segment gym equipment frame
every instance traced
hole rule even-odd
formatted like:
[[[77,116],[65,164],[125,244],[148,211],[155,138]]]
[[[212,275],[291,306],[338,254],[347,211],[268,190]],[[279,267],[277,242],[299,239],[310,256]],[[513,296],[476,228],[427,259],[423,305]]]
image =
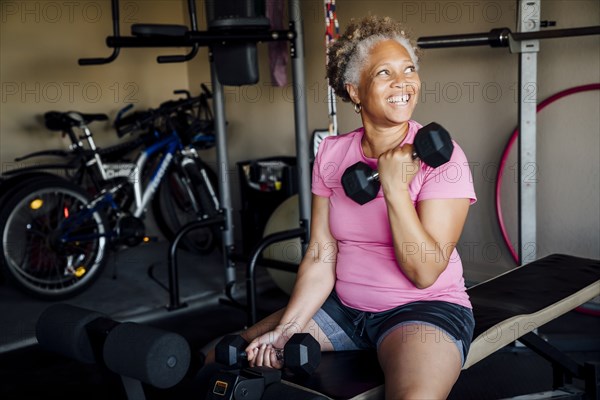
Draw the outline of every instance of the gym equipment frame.
[[[476,322],[476,331],[469,355],[463,368],[467,368],[515,340],[519,340],[550,361],[554,369],[554,388],[559,389],[574,376],[585,380],[585,396],[594,399],[599,398],[600,364],[578,364],[535,335],[535,329],[553,319],[600,295],[600,262],[566,255],[553,255],[537,260],[535,249],[527,249],[536,242],[536,194],[535,178],[526,181],[520,175],[519,202],[519,247],[522,266],[468,289],[473,304]],[[296,138],[299,184],[300,228],[270,235],[257,245],[250,259],[247,272],[247,287],[249,322],[253,323],[256,318],[254,283],[254,267],[261,253],[270,243],[300,236],[305,246],[309,236],[310,216],[310,183],[303,59],[303,45],[299,0],[289,0],[290,26],[289,31],[271,31],[256,27],[242,31],[230,30],[228,34],[196,31],[194,0],[188,0],[192,29],[175,30],[177,35],[123,37],[119,35],[118,0],[112,0],[114,36],[107,38],[107,45],[113,48],[113,55],[103,59],[80,60],[80,64],[100,64],[114,61],[123,47],[193,47],[188,55],[163,59],[158,62],[185,61],[194,56],[197,46],[209,46],[215,42],[240,43],[279,40],[289,40],[292,60]],[[507,47],[520,54],[519,83],[519,168],[535,161],[536,145],[536,104],[524,85],[537,82],[537,54],[540,40],[550,38],[600,34],[600,27],[539,32],[541,0],[518,0],[518,34],[505,28],[484,34],[472,34],[418,39],[421,47],[471,46],[488,44],[495,47]],[[379,398],[383,395],[383,378],[373,352],[338,352],[324,354],[321,364],[313,376],[300,384],[329,398],[352,398],[356,399]],[[211,58],[211,75],[214,91],[218,172],[223,187],[220,193],[223,217],[215,223],[223,223],[223,237],[227,292],[231,298],[234,283],[232,209],[226,171],[227,162],[223,92]],[[564,392],[572,398],[580,398],[582,393]]]
[[[518,109],[519,149],[518,153],[519,189],[518,193],[519,201],[518,209],[519,231],[519,255],[521,264],[537,260],[536,243],[536,190],[537,174],[535,170],[525,178],[522,168],[535,164],[536,160],[537,84],[537,54],[539,50],[539,40],[554,38],[561,38],[600,34],[600,26],[540,31],[541,0],[517,0],[517,32],[512,32],[507,28],[494,29],[487,33],[426,37],[419,38],[417,42],[421,48],[437,48],[460,47],[488,45],[492,47],[509,47],[511,53],[519,53],[519,102]]]
[[[233,304],[240,305],[234,298],[235,286],[235,262],[231,191],[227,169],[229,164],[227,155],[226,124],[223,88],[217,74],[211,46],[225,46],[229,44],[244,44],[271,41],[289,41],[293,82],[294,118],[299,196],[300,228],[289,232],[285,238],[300,237],[303,243],[308,243],[310,220],[310,175],[305,75],[304,70],[304,53],[303,34],[299,0],[288,0],[289,30],[271,30],[267,27],[255,24],[255,19],[249,19],[248,26],[244,26],[243,21],[237,27],[217,30],[199,31],[194,0],[188,0],[188,8],[190,27],[174,25],[139,24],[131,27],[136,36],[122,36],[120,32],[119,9],[119,0],[111,0],[113,29],[113,35],[106,38],[107,46],[113,48],[112,54],[104,58],[86,58],[78,60],[80,65],[91,65],[106,64],[114,61],[120,53],[121,48],[162,47],[192,47],[191,52],[184,56],[162,56],[157,59],[158,63],[188,61],[195,56],[200,46],[211,47],[210,62],[215,124],[215,136],[217,156],[217,169],[220,185],[221,214],[213,219],[192,222],[182,228],[171,244],[169,252],[169,281],[170,303],[167,308],[171,310],[186,306],[180,302],[178,288],[176,255],[177,247],[182,237],[190,231],[208,224],[219,224],[223,230],[223,251],[225,270],[225,287],[226,295]],[[255,313],[255,305],[254,266],[251,261],[248,266],[247,293],[250,314]]]

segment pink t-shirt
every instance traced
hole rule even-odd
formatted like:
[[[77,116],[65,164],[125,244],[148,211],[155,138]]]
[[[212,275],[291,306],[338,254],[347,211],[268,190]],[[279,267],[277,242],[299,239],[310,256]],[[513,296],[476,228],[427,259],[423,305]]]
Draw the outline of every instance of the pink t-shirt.
[[[365,157],[360,143],[364,132],[363,127],[347,134],[325,138],[320,145],[313,168],[312,191],[315,195],[329,197],[330,215],[330,231],[338,243],[336,291],[343,304],[356,309],[372,312],[384,311],[413,301],[445,301],[472,308],[465,288],[461,260],[455,248],[448,266],[433,285],[425,289],[417,289],[397,265],[383,191],[380,189],[376,199],[361,206],[346,196],[341,183],[341,176],[348,167],[361,160],[374,169],[377,169],[377,159]],[[451,161],[435,169],[421,162],[419,171],[410,184],[409,189],[414,204],[425,199],[469,198],[473,204],[476,200],[471,174],[465,154],[455,142]],[[409,130],[402,144],[413,142],[416,133],[421,126],[412,119],[409,123]],[[432,253],[434,249],[420,248],[418,244],[406,243],[406,251]]]

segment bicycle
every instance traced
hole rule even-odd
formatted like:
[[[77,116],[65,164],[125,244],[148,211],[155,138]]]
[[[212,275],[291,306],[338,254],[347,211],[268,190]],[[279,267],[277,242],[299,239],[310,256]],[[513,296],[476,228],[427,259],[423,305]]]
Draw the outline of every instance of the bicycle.
[[[100,189],[101,181],[107,179],[107,175],[113,171],[106,171],[112,166],[116,166],[118,162],[123,162],[124,156],[142,146],[144,139],[138,136],[132,140],[102,149],[96,147],[91,130],[88,125],[93,122],[109,120],[106,114],[86,114],[74,111],[62,113],[51,111],[44,114],[45,125],[48,130],[61,132],[63,137],[68,136],[71,142],[69,150],[59,149],[44,150],[31,153],[16,158],[15,162],[21,162],[42,157],[51,157],[59,159],[59,161],[42,163],[11,170],[5,171],[0,183],[1,197],[3,198],[17,186],[30,178],[45,177],[59,175],[72,182],[85,188],[93,194]],[[95,156],[100,157],[101,163],[94,169],[93,164],[97,161]],[[84,134],[78,137],[73,128],[77,128]],[[82,138],[87,140],[89,149],[85,148]],[[119,113],[117,119],[128,107]],[[107,166],[103,163],[113,163]],[[49,172],[47,171],[62,171],[60,172]]]
[[[147,205],[155,198],[155,209],[178,209],[189,218],[202,219],[211,217],[220,212],[214,175],[199,158],[189,136],[182,136],[177,129],[195,131],[193,124],[184,124],[198,115],[192,109],[204,100],[188,95],[188,98],[164,103],[158,108],[121,118],[119,124],[115,125],[120,136],[139,130],[146,130],[147,147],[141,151],[133,163],[119,163],[117,176],[109,177],[110,163],[105,163],[89,134],[90,149],[82,159],[88,160],[79,176],[94,178],[89,170],[93,165],[103,179],[96,181],[98,193],[91,194],[72,181],[37,171],[25,171],[34,175],[13,186],[3,197],[0,215],[1,238],[0,245],[4,266],[10,280],[27,293],[46,299],[66,298],[81,292],[95,281],[103,270],[109,249],[121,246],[136,246],[144,240],[145,230],[143,219]],[[213,226],[197,233],[192,241],[195,250],[207,252],[212,250],[218,241],[219,228]],[[173,193],[173,202],[166,205],[163,197],[153,195],[162,187],[166,192],[176,184],[181,191]],[[73,124],[71,115],[62,115],[69,125]],[[183,219],[177,219],[176,223],[185,223]],[[80,123],[79,128],[88,126]]]

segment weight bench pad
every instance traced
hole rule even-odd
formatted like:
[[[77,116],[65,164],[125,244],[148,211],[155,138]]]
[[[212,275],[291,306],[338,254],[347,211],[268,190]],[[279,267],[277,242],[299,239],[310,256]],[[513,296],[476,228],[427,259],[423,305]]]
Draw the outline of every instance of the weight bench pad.
[[[554,254],[509,271],[492,279],[471,287],[467,290],[472,304],[476,323],[473,342],[463,369],[468,368],[499,349],[513,342],[525,334],[560,316],[595,297],[600,295],[600,261],[559,254]],[[321,364],[309,379],[286,378],[289,384],[295,384],[322,394],[333,399],[366,399],[383,398],[383,374],[379,366],[375,352],[369,351],[351,351],[347,352],[329,352],[323,353]]]

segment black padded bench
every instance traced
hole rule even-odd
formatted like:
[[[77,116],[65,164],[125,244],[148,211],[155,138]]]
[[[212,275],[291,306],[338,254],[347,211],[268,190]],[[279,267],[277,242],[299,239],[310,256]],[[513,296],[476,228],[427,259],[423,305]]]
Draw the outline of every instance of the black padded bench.
[[[586,395],[593,399],[598,398],[598,381],[600,369],[597,365],[580,365],[569,359],[561,352],[535,334],[537,328],[600,295],[600,261],[558,254],[554,254],[507,272],[494,278],[471,287],[467,291],[472,302],[476,324],[473,343],[463,369],[466,369],[517,339],[551,362],[554,368],[554,388],[562,387],[564,376],[582,377],[586,381]],[[355,351],[324,353],[320,365],[311,377],[303,381],[290,379],[287,383],[300,386],[333,399],[380,399],[384,398],[383,375],[374,352]]]

